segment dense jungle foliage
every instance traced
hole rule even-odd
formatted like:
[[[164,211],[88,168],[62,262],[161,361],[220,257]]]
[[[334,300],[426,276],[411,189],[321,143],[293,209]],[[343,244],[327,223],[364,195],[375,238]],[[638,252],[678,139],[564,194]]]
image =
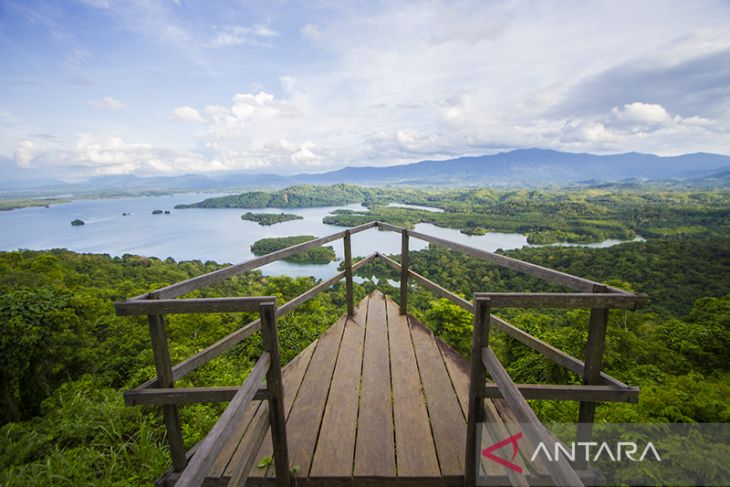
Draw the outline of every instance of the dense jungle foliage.
[[[0,252],[0,485],[149,485],[170,463],[158,407],[124,407],[122,392],[155,376],[146,320],[142,317],[116,317],[112,302],[219,268],[214,262],[164,260],[134,256],[83,255],[63,250]],[[591,215],[592,207],[611,208],[601,215],[634,224],[631,231],[649,237],[647,242],[631,242],[608,248],[560,247],[525,248],[504,253],[517,258],[650,295],[648,307],[636,312],[613,310],[610,315],[604,370],[623,381],[642,388],[639,404],[600,404],[596,419],[617,422],[729,422],[730,416],[730,242],[724,192],[635,194],[569,193],[563,206],[548,193],[465,190],[441,191],[429,201],[429,192],[402,190],[398,202],[440,207],[458,214],[458,204],[474,208],[479,197],[485,206],[521,208],[516,214],[554,207],[555,213],[542,218],[546,224],[570,211],[591,224],[606,221]],[[450,251],[434,247],[410,253],[412,269],[468,299],[474,291],[561,291],[541,281]],[[282,358],[286,363],[318,336],[346,310],[343,286],[337,285],[279,321]],[[499,310],[507,320],[572,355],[582,357],[587,332],[588,310]],[[168,317],[171,359],[175,364],[253,319],[253,315],[219,314]],[[472,316],[416,285],[410,289],[409,310],[464,355],[470,348]],[[578,377],[507,337],[493,332],[490,341],[516,383],[579,383]],[[190,297],[276,295],[282,304],[315,285],[313,278],[267,277],[251,272],[194,293]],[[254,334],[228,353],[181,380],[180,385],[238,385],[244,380],[260,353],[261,336]],[[204,437],[225,406],[202,404],[180,408],[188,448]],[[364,267],[359,274],[368,280],[354,287],[357,301],[376,286],[397,298],[397,292],[384,278],[399,279],[391,270],[377,261]],[[577,403],[532,400],[533,407],[544,421],[575,421]],[[437,213],[387,207],[387,197],[374,190],[366,204],[375,211],[395,211],[416,219],[392,222],[412,225],[420,218],[439,218]]]
[[[526,234],[531,244],[548,244],[560,242],[586,243],[612,239],[630,240],[638,236],[646,238],[703,238],[730,235],[730,190],[665,191],[657,189],[604,186],[569,191],[561,190],[502,190],[483,188],[447,189],[368,188],[343,184],[329,186],[300,185],[273,192],[259,191],[208,199],[201,202],[179,207],[213,208],[295,208],[313,206],[332,206],[361,202],[369,210],[338,210],[324,219],[324,223],[351,226],[377,220],[411,228],[418,223],[431,223],[438,226],[458,229],[467,234],[482,234],[491,231]],[[409,208],[388,207],[389,202],[434,207],[444,211],[438,212]]]
[[[266,254],[315,239],[315,236],[307,235],[299,235],[301,236],[278,237],[266,238],[258,240],[251,246],[251,250],[254,255],[259,256]],[[304,264],[326,264],[336,260],[336,254],[332,246],[324,246],[322,247],[316,247],[294,255],[282,259],[289,262]]]

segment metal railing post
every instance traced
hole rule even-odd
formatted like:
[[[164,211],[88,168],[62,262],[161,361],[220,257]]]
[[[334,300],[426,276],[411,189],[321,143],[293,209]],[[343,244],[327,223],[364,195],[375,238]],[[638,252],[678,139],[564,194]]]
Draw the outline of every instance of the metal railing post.
[[[407,312],[408,284],[409,247],[409,237],[407,228],[402,230],[401,249],[401,267],[400,290],[400,314],[404,316]]]
[[[270,355],[270,364],[266,378],[269,397],[269,416],[271,427],[271,433],[276,476],[276,482],[279,487],[290,487],[290,476],[286,427],[286,419],[284,414],[283,395],[283,384],[280,360],[276,315],[276,303],[271,304],[262,304],[260,307],[263,347]]]
[[[346,295],[347,301],[348,316],[354,316],[354,298],[353,283],[352,262],[351,239],[351,234],[349,230],[346,230],[343,239],[345,262]]]
[[[478,450],[477,423],[484,421],[485,414],[483,405],[484,387],[486,379],[486,370],[481,357],[481,352],[483,348],[488,346],[489,327],[491,314],[489,299],[475,299],[474,306],[474,319],[472,343],[470,370],[467,429],[467,435],[465,457],[465,468],[464,486],[469,487],[476,485],[479,458]]]

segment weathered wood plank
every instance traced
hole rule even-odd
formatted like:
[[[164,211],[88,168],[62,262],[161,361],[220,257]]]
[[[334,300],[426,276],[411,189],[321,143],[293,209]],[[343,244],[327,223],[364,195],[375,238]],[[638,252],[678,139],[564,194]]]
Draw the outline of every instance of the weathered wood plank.
[[[346,231],[343,239],[344,255],[345,276],[346,282],[346,296],[348,311],[348,316],[352,316],[355,311],[353,281],[352,263],[351,238],[349,231]]]
[[[204,298],[182,299],[160,299],[138,300],[114,303],[117,315],[145,315],[156,314],[160,315],[169,314],[207,313],[230,312],[258,312],[261,305],[275,302],[275,297],[227,297],[225,298]]]
[[[245,484],[253,467],[257,460],[256,455],[270,426],[269,415],[269,403],[261,403],[249,425],[240,443],[241,447],[235,468],[230,477],[228,482],[228,486],[235,487],[243,487]]]
[[[426,327],[409,317],[411,325],[411,333],[422,383],[426,398],[428,411],[441,472],[442,476],[463,475],[464,451],[466,440],[466,423],[461,413],[460,405],[453,388],[445,365],[432,334]]]
[[[633,387],[626,388],[613,386],[591,385],[564,385],[542,384],[516,384],[519,391],[527,400],[565,400],[607,402],[623,402],[634,403],[638,402],[639,388]],[[485,384],[484,398],[502,398],[501,393],[495,384]]]
[[[553,451],[556,440],[545,428],[519,392],[493,351],[489,348],[483,348],[481,355],[483,363],[492,378],[500,389],[505,400],[533,443],[544,442],[549,451]],[[582,486],[583,484],[570,464],[561,456],[559,461],[550,463],[546,465],[554,482],[558,485]]]
[[[583,361],[571,356],[514,326],[506,321],[492,314],[490,325],[496,329],[508,335],[549,358],[559,365],[563,366],[577,374],[582,376],[584,365]],[[445,289],[413,271],[408,271],[411,278],[439,296],[448,299],[470,313],[474,312],[473,304]],[[607,374],[600,372],[599,383],[619,387],[628,388],[628,386]],[[377,254],[384,262],[397,270],[401,269],[400,264],[382,254]]]
[[[490,299],[492,307],[548,308],[609,308],[634,309],[648,301],[645,296],[621,293],[605,293],[601,294],[595,293],[480,293],[473,294],[476,300]]]
[[[488,346],[490,313],[490,299],[475,300],[475,310],[473,323],[472,344],[470,362],[467,420],[467,428],[465,450],[465,485],[475,485],[480,459],[477,446],[477,423],[484,421],[484,404],[482,400],[486,371],[480,357],[482,348]]]
[[[293,403],[299,392],[304,375],[311,361],[311,358],[318,343],[317,339],[295,357],[284,367],[282,372],[284,391],[284,409],[287,416],[290,414]],[[226,458],[221,471],[225,468],[225,476],[232,476],[238,464],[238,458],[241,458],[243,445],[236,445],[238,449],[233,454],[229,454]],[[271,440],[270,429],[268,429],[264,439],[263,443],[256,456],[257,462],[266,456],[272,455],[273,448]],[[254,469],[249,476],[252,478],[262,478],[267,476],[268,467],[260,469]],[[270,472],[273,476],[273,467]],[[289,431],[289,425],[286,430]]]
[[[386,296],[387,323],[390,346],[390,358],[392,378],[397,473],[399,477],[423,477],[440,476],[440,472],[423,393],[407,317],[400,314],[399,306]]]
[[[509,435],[513,435],[522,432],[522,428],[513,412],[508,405],[503,399],[493,399],[491,401],[505,427],[509,431]],[[533,474],[549,477],[549,471],[541,461],[532,462],[529,461],[535,450],[535,445],[529,436],[523,435],[519,452],[524,462],[528,463]]]
[[[267,264],[325,244],[344,237],[345,232],[341,231],[334,234],[293,246],[238,264],[233,265],[179,282],[147,293],[148,296],[162,299],[176,297],[257,268]],[[375,227],[375,221],[348,229],[351,235]]]
[[[172,371],[164,317],[160,315],[148,315],[148,322],[152,348],[158,383],[166,388],[173,388],[175,380]],[[171,454],[174,469],[179,472],[183,470],[187,464],[181,426],[177,406],[172,404],[162,405],[163,418],[167,432],[167,439]]]
[[[266,376],[266,385],[269,395],[269,419],[272,443],[275,461],[276,482],[279,487],[289,487],[290,477],[286,421],[283,404],[283,383],[280,359],[277,322],[276,317],[276,303],[268,305],[261,305],[261,312],[263,348],[270,355],[270,364]],[[248,475],[248,469],[244,474]]]
[[[368,303],[368,311],[363,358],[361,396],[358,423],[354,469],[354,476],[394,477],[396,473],[392,415],[391,388],[385,304],[384,295],[376,290],[371,296]]]
[[[585,353],[585,366],[583,374],[583,385],[589,385],[599,383],[605,347],[605,340],[609,314],[607,309],[593,308],[591,310],[588,327],[588,334]],[[592,401],[584,401],[580,403],[576,438],[577,442],[589,442],[592,436],[592,431],[595,413],[596,403]],[[605,296],[606,288],[596,286],[593,291],[599,296]],[[584,468],[588,464],[583,457],[577,461],[576,465],[580,468]]]
[[[247,405],[251,403],[254,395],[270,366],[270,354],[266,351],[260,358],[236,395],[201,444],[181,475],[176,485],[180,487],[197,486],[202,485],[214,461],[234,430],[231,426],[244,415]]]
[[[235,331],[187,359],[174,366],[172,370],[174,379],[177,380],[211,360],[229,350],[238,343],[256,331],[260,329],[260,320],[257,319]],[[340,273],[331,279],[323,282],[308,291],[277,308],[276,314],[278,318],[292,311],[331,285],[339,281],[344,274]],[[374,253],[353,264],[353,272],[370,262],[378,255]],[[158,385],[157,379],[153,379],[139,386],[135,390],[144,389]]]
[[[491,400],[482,400],[485,412],[485,429],[487,430],[489,442],[484,445],[491,445],[510,437],[512,433],[505,424],[502,417],[501,418],[494,404]],[[526,478],[529,473],[527,466],[522,457],[518,454],[511,462],[522,469],[522,474],[498,464],[491,460],[483,457],[482,465],[493,475],[505,475],[509,478],[511,486],[528,487],[529,483]],[[502,456],[506,453],[500,451],[499,453],[495,452],[496,455]],[[509,451],[509,446],[504,450]],[[509,452],[505,455],[509,458]]]
[[[347,319],[327,402],[310,472],[310,477],[348,477],[352,476],[357,424],[362,358],[364,342],[368,300],[367,298],[358,305],[352,317]]]
[[[126,406],[153,404],[159,405],[166,404],[181,404],[225,402],[229,401],[234,397],[240,386],[216,386],[212,387],[165,388],[156,388],[140,390],[134,390],[128,391],[123,394]],[[260,400],[267,399],[268,395],[266,388],[259,388],[254,396],[254,400]]]
[[[469,366],[469,363],[455,350],[445,343],[438,337],[434,337],[441,354],[456,394],[465,421],[468,413]]]
[[[238,460],[243,458],[242,453],[237,454],[237,450],[245,448],[241,443],[246,436],[249,428],[255,426],[252,420],[258,415],[263,415],[265,410],[265,416],[267,428],[268,428],[268,404],[265,402],[253,402],[248,406],[240,419],[230,426],[233,430],[229,438],[223,446],[213,462],[208,474],[208,478],[219,478],[224,475],[224,471],[230,462],[234,462],[236,466],[243,462]],[[229,478],[233,473],[228,473]],[[232,472],[236,470],[232,466]]]
[[[334,369],[347,316],[343,316],[319,338],[317,345],[288,418],[288,425],[289,459],[291,464],[300,466],[297,477],[306,477],[309,471],[319,430],[323,416],[330,383]]]
[[[408,280],[409,272],[408,274],[409,260],[409,241],[408,230],[402,230],[401,247],[401,265],[400,288],[400,314],[404,316],[407,312],[408,292]]]

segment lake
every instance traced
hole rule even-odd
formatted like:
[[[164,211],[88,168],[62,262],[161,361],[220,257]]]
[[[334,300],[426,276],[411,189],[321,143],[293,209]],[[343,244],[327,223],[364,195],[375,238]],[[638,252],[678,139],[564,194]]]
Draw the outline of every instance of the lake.
[[[186,193],[165,196],[88,200],[77,200],[64,204],[0,212],[0,250],[64,248],[81,253],[102,253],[118,256],[132,254],[179,260],[210,260],[222,263],[238,263],[254,257],[250,250],[252,243],[262,238],[301,235],[323,236],[340,231],[343,227],[323,224],[322,219],[336,209],[367,210],[358,204],[344,206],[294,209],[173,209],[176,204],[190,204],[219,194]],[[525,235],[491,232],[481,236],[468,236],[454,229],[441,228],[430,224],[417,224],[415,230],[485,250],[512,249],[528,245]],[[364,256],[376,251],[393,254],[400,253],[400,234],[372,229],[352,236],[353,256]],[[330,277],[336,273],[338,262],[322,265],[302,265],[279,261],[260,268],[267,275],[313,276],[320,279]],[[247,211],[273,213],[285,212],[300,215],[303,219],[267,226],[239,219]],[[417,239],[410,239],[410,250],[421,250],[429,245]],[[342,240],[331,243],[340,259],[344,256]],[[80,219],[86,223],[82,226],[71,226],[70,221]],[[152,210],[170,210],[170,214],[153,215]],[[589,246],[606,246],[620,242],[606,241]]]

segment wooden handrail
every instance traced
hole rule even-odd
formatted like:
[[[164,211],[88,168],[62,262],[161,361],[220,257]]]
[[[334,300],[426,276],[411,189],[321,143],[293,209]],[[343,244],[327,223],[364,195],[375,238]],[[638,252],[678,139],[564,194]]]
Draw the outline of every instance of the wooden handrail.
[[[183,404],[204,403],[227,402],[231,400],[239,390],[240,386],[215,386],[211,387],[156,388],[138,389],[127,391],[123,394],[126,406],[130,406],[150,404],[160,405],[165,404]],[[254,400],[263,400],[269,398],[265,388],[259,388],[254,396]]]
[[[206,363],[212,359],[226,352],[244,339],[260,329],[261,324],[260,320],[256,319],[185,360],[172,367],[173,380],[178,380]],[[341,272],[330,279],[321,283],[277,308],[276,313],[277,318],[291,312],[326,289],[345,277],[345,272]],[[353,273],[374,259],[378,254],[374,253],[362,259],[352,266]],[[155,377],[132,390],[136,391],[156,387],[159,383]]]
[[[153,298],[162,299],[176,297],[212,284],[216,283],[245,272],[253,270],[267,264],[305,251],[345,237],[345,230],[333,234],[279,250],[244,262],[226,267],[167,286],[136,297],[131,299],[146,299]],[[376,227],[377,222],[371,222],[351,228],[347,230],[351,235]]]
[[[541,384],[516,384],[516,386],[525,399],[530,400],[565,400],[580,401],[621,402],[634,403],[638,402],[639,388],[633,387],[623,387],[612,385],[579,385],[575,384],[567,385]],[[484,398],[502,398],[502,394],[494,383],[486,383],[484,390]]]
[[[518,421],[525,430],[526,434],[534,444],[543,443],[550,451],[554,451],[554,446],[557,441],[548,431],[539,420],[536,415],[511,379],[494,353],[491,348],[485,347],[481,349],[481,361],[496,384],[503,397],[514,413]],[[557,486],[583,486],[582,482],[567,460],[563,457],[558,457],[556,462],[544,462],[551,477]]]
[[[179,314],[206,313],[233,312],[256,312],[262,304],[271,303],[276,299],[265,295],[264,297],[236,297],[214,298],[178,299],[163,299],[133,300],[115,303],[116,314],[120,316],[129,315],[156,315]]]
[[[244,413],[247,405],[252,401],[270,366],[271,360],[271,353],[265,352],[259,359],[251,372],[225,410],[222,415],[202,442],[186,467],[175,485],[179,487],[194,487],[202,485],[217,455],[223,447],[235,429],[231,426],[239,421]]]
[[[230,424],[238,415],[242,404],[255,399],[268,401],[275,455],[284,461],[276,463],[278,485],[287,485],[289,477],[285,426],[281,402],[283,397],[276,330],[276,318],[290,312],[342,279],[346,279],[348,315],[354,312],[353,274],[376,257],[400,272],[400,313],[407,312],[408,284],[410,279],[472,313],[483,307],[487,315],[475,317],[475,326],[485,326],[483,360],[490,361],[486,340],[490,325],[583,377],[584,386],[570,385],[515,384],[503,376],[497,379],[504,370],[498,362],[490,364],[496,384],[472,383],[470,387],[468,432],[473,430],[475,420],[484,420],[476,401],[491,397],[503,397],[531,420],[520,401],[526,406],[525,397],[538,399],[568,399],[581,401],[581,418],[590,418],[596,401],[636,401],[639,391],[600,371],[608,308],[636,309],[646,303],[647,297],[537,265],[382,222],[371,222],[182,281],[115,304],[117,315],[148,315],[157,372],[157,377],[124,394],[127,404],[162,404],[175,471],[182,471],[186,461],[177,409],[178,404],[213,401],[231,401],[223,416],[201,444],[191,463],[180,478],[181,485],[198,485],[205,478],[207,458],[214,456],[227,433],[221,433],[219,426]],[[476,293],[473,304],[408,268],[410,236],[492,262],[498,265],[580,291],[576,293]],[[345,269],[277,308],[275,297],[240,297],[172,299],[203,287],[341,238],[344,245]],[[491,306],[592,308],[586,364],[489,313]],[[271,363],[267,372],[267,390],[248,385],[251,374],[242,387],[174,388],[175,381],[225,352],[260,328],[263,332],[265,355]],[[164,321],[165,314],[232,312],[248,312],[261,311],[261,318],[242,327],[173,367],[170,363]],[[401,233],[401,264],[377,251],[352,265],[351,236],[373,227]],[[247,459],[234,474],[236,481],[245,481],[252,459]],[[575,472],[560,467],[553,479],[572,482]],[[467,484],[476,475],[468,442],[467,447]],[[536,428],[531,434],[545,437],[546,432]],[[261,439],[265,430],[263,423],[259,427]]]
[[[602,285],[600,283],[548,268],[506,256],[476,248],[412,230],[408,230],[409,236],[432,243],[475,257],[493,262],[503,267],[525,273],[567,287],[590,293],[595,285]],[[405,228],[382,222],[377,222],[378,228],[401,233]],[[619,288],[609,287],[610,292],[632,294]]]
[[[585,367],[584,362],[535,337],[493,314],[490,317],[490,325],[494,326],[496,330],[504,333],[535,351],[540,353],[554,362],[579,375],[583,375]],[[449,300],[469,313],[474,313],[474,305],[463,298],[449,291],[414,271],[409,270],[409,276],[414,280],[439,296]],[[625,389],[630,389],[628,385],[601,371],[598,381],[603,385],[619,387]],[[379,253],[378,257],[385,263],[398,271],[402,270],[400,264],[387,256]]]
[[[490,299],[492,307],[546,308],[611,308],[635,310],[639,306],[645,304],[648,300],[646,296],[621,293],[490,293],[479,292],[474,294],[475,299]]]

